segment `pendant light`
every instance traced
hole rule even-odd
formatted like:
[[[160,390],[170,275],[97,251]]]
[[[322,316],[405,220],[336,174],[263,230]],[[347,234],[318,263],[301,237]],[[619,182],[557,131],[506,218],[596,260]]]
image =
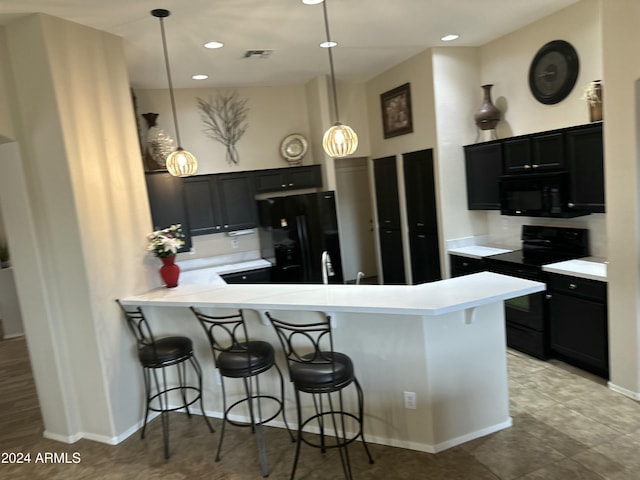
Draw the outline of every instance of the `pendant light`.
[[[164,25],[163,19],[170,15],[170,11],[163,9],[155,9],[151,11],[152,16],[158,18],[160,22],[162,41],[170,95],[176,138],[178,146],[176,150],[167,156],[166,163],[167,169],[171,175],[183,177],[195,174],[197,170],[197,161],[194,155],[182,148],[177,117],[173,87],[169,63]]]
[[[331,40],[326,6],[327,0],[322,1],[325,27],[326,33],[326,42],[329,58],[331,78],[333,101],[336,120],[335,124],[326,131],[323,137],[323,147],[327,155],[334,158],[341,158],[352,154],[356,151],[358,144],[358,137],[354,130],[350,127],[339,122],[339,114],[334,66],[332,51],[332,44],[335,45]]]

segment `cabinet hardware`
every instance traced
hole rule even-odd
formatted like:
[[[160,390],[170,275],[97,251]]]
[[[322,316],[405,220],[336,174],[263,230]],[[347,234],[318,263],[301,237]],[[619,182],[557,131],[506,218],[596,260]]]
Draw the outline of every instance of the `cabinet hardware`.
[[[282,188],[286,188],[286,184],[282,184],[281,186]]]
[[[533,163],[532,168],[536,169],[534,168],[539,168],[539,165],[535,164],[534,165]]]
[[[553,296],[550,294],[546,294],[545,297],[547,299],[551,299]]]
[[[577,288],[577,285],[572,283],[570,284],[569,285],[569,289],[573,289],[572,290]]]
[[[289,187],[293,187],[294,185],[295,184],[291,183],[290,182]]]
[[[530,169],[532,167],[529,165],[524,165],[525,170],[526,169]]]
[[[570,202],[570,203],[567,204],[568,208],[574,208],[575,206],[575,204]]]

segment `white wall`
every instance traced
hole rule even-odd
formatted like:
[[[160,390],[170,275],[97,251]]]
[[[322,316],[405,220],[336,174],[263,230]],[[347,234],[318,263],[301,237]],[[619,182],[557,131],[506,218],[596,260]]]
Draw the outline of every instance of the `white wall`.
[[[0,154],[4,169],[0,181],[0,201],[12,250],[15,274],[26,333],[47,436],[70,442],[83,436],[110,442],[140,419],[141,380],[134,350],[123,320],[114,299],[134,291],[142,291],[160,283],[156,271],[145,251],[145,236],[151,228],[143,175],[139,165],[139,150],[121,38],[45,15],[31,15],[6,26],[7,49],[10,55],[10,73],[15,87],[10,93],[16,104],[12,117],[20,149],[8,143]]]

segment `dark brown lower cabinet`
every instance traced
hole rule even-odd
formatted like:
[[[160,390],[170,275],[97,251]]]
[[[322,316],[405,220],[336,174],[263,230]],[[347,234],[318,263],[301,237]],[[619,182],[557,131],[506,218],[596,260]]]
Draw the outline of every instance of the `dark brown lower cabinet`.
[[[606,292],[608,287],[604,282],[556,274],[550,274],[548,285],[548,300],[551,350],[554,356],[566,362],[605,378],[609,378],[608,329]]]

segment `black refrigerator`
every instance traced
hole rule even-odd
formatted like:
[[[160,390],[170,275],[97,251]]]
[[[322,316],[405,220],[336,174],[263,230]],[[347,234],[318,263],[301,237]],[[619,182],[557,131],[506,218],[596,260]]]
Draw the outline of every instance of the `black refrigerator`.
[[[326,250],[329,254],[334,275],[328,277],[329,283],[343,283],[343,277],[335,201],[335,191],[322,192],[271,198],[258,201],[260,224],[260,240],[262,256],[273,264],[272,273],[272,283],[323,283],[322,262],[322,254]]]

